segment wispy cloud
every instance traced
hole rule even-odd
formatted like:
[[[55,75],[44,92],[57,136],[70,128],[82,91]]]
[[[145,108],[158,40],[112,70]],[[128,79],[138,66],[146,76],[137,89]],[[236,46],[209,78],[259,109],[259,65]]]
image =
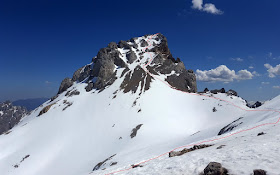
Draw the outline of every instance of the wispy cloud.
[[[274,89],[280,89],[280,86],[273,86]]]
[[[253,66],[249,66],[249,69],[254,69],[254,67]]]
[[[269,75],[270,78],[273,78],[277,76],[278,75],[280,75],[280,64],[279,64],[274,67],[267,63],[263,65],[267,68],[267,71]]]
[[[261,82],[262,85],[266,85],[270,84],[270,82]]]
[[[223,65],[221,65],[217,67],[217,68],[209,70],[201,70],[197,69],[196,72],[196,76],[198,81],[213,82],[231,82],[235,80],[245,80],[252,79],[254,76],[250,71],[246,70],[239,70],[236,74],[235,70],[230,70],[227,66]]]
[[[257,76],[261,76],[262,75],[255,71],[252,72],[253,75],[259,77]]]
[[[237,57],[238,58],[231,58],[232,61],[235,61],[241,62],[245,61],[241,58]]]
[[[192,0],[192,8],[195,9],[202,11],[206,11],[205,12],[217,15],[219,15],[223,14],[223,11],[222,11],[218,9],[217,9],[215,5],[211,3],[207,3],[203,4],[203,0]]]
[[[53,82],[51,82],[47,80],[46,79],[45,84],[51,84]]]

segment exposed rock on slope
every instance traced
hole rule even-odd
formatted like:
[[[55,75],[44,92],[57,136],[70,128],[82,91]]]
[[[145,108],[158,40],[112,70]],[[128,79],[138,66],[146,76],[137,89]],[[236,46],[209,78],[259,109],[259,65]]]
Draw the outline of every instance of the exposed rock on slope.
[[[116,69],[124,68],[122,75],[125,77],[120,88],[125,92],[131,92],[135,93],[137,88],[141,85],[141,89],[148,90],[153,77],[145,71],[148,71],[154,75],[164,75],[166,81],[172,86],[177,89],[188,92],[196,92],[197,90],[195,73],[191,70],[187,70],[179,58],[174,59],[168,47],[167,40],[162,34],[157,34],[152,40],[152,35],[147,35],[137,38],[133,38],[127,41],[120,41],[118,44],[114,42],[109,43],[107,47],[100,49],[96,57],[93,58],[91,63],[78,69],[74,74],[72,78],[65,78],[62,82],[58,92],[59,94],[65,91],[72,86],[74,82],[82,82],[87,83],[86,90],[90,91],[93,89],[101,90],[114,83],[117,78],[116,73]],[[144,65],[150,61],[152,61],[150,65],[148,65],[146,70]]]
[[[28,112],[26,108],[19,106],[13,106],[10,101],[5,101],[7,102],[0,103],[0,135],[14,127],[20,120],[23,116],[27,114],[27,112]]]

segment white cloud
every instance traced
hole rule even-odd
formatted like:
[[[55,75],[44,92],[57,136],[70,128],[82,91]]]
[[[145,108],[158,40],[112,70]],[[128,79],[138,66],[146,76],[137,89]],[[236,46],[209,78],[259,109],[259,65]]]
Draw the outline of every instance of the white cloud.
[[[270,84],[270,82],[261,82],[262,85],[266,85]]]
[[[269,72],[269,77],[272,78],[277,77],[275,76],[280,75],[280,64],[279,64],[274,67],[267,63],[263,65],[267,68],[267,70],[268,74]]]
[[[253,66],[249,66],[249,69],[254,69],[254,67]]]
[[[231,60],[241,62],[244,60],[242,59],[238,57],[239,58],[231,58]]]
[[[195,9],[202,11],[206,11],[205,12],[218,15],[223,14],[223,11],[222,11],[218,9],[217,9],[215,5],[211,3],[207,3],[203,5],[203,0],[192,0],[192,8]]]
[[[243,80],[252,79],[254,75],[250,72],[247,70],[241,70],[236,73],[234,70],[230,70],[227,66],[223,65],[221,65],[217,67],[217,68],[209,70],[204,70],[204,71],[197,69],[196,72],[196,76],[198,81],[215,82],[219,82],[217,81],[224,82],[231,82],[235,80]]]
[[[273,86],[274,89],[280,89],[280,86]]]

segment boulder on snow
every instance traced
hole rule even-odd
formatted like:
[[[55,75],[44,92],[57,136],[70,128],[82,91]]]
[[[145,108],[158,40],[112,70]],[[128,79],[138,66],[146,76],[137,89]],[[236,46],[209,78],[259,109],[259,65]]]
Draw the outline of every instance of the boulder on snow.
[[[257,169],[253,171],[254,174],[252,175],[266,175],[266,171],[261,169]]]
[[[204,175],[228,175],[228,170],[226,168],[222,167],[222,165],[220,163],[216,162],[210,162],[204,170]]]

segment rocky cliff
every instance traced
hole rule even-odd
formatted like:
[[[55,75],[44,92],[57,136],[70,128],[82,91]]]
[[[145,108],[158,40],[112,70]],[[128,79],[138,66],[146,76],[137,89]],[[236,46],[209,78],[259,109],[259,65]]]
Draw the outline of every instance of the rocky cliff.
[[[27,109],[23,107],[19,106],[13,106],[11,102],[7,101],[6,102],[0,103],[0,135],[9,130],[17,124],[23,116],[27,114]]]

